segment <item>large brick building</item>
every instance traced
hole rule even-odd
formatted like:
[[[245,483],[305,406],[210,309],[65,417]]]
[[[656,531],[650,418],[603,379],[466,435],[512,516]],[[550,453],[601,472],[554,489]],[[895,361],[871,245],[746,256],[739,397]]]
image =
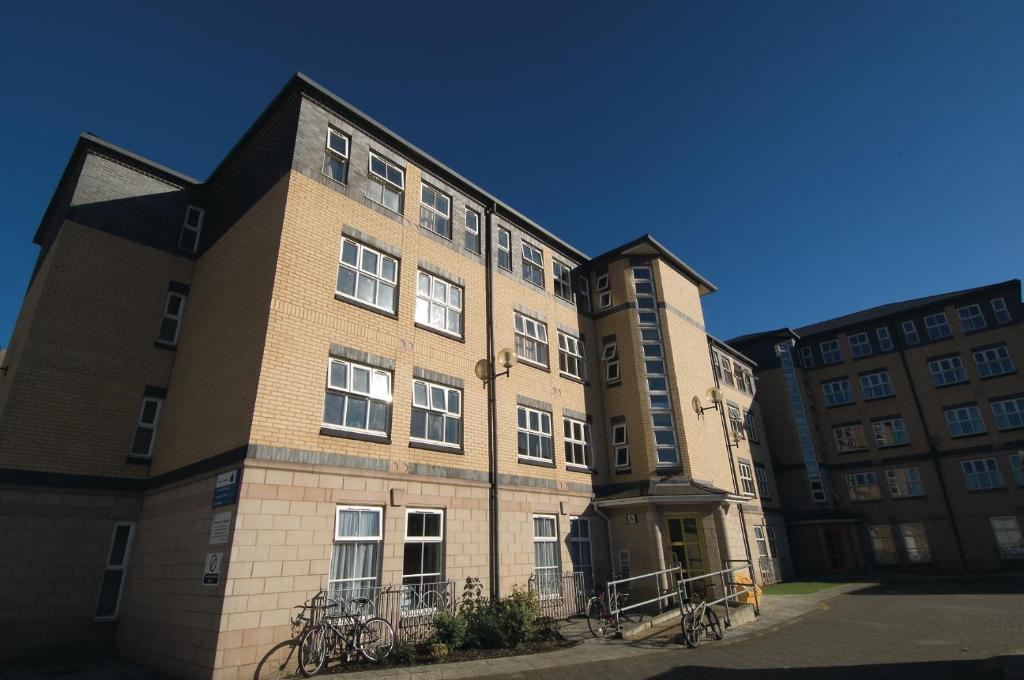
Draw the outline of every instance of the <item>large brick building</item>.
[[[1024,518],[1024,387],[1018,367],[1024,359],[1024,317],[1019,279],[992,285],[885,305],[792,330],[788,328],[736,338],[731,343],[757,360],[758,392],[780,484],[790,542],[797,571],[805,575],[862,571],[867,569],[956,573],[1020,569],[1024,564],[1020,523]]]
[[[43,648],[109,648],[178,677],[244,678],[267,647],[288,636],[289,611],[323,586],[344,594],[395,583],[413,597],[430,581],[479,577],[495,593],[572,570],[598,582],[613,572],[647,573],[681,562],[693,574],[752,559],[767,573],[785,561],[785,527],[752,381],[753,361],[706,333],[700,300],[715,286],[647,235],[597,257],[588,257],[308,79],[295,76],[205,182],[193,179],[88,135],[81,136],[35,236],[41,252],[0,372],[0,518],[5,546],[0,558],[0,657],[9,658]],[[481,381],[505,370],[505,348],[515,357],[507,375]]]

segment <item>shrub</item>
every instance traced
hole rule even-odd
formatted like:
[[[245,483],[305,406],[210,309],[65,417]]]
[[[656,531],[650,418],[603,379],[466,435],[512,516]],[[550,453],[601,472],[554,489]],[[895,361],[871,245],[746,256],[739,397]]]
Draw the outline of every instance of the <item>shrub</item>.
[[[466,618],[460,614],[454,614],[447,612],[438,612],[433,618],[434,633],[433,638],[435,642],[444,644],[450,649],[460,649],[466,645],[468,632],[468,624]]]
[[[539,599],[536,593],[532,593],[516,586],[509,595],[496,602],[499,606],[499,615],[505,644],[509,646],[516,646],[522,643],[537,638],[538,624],[541,614]]]
[[[458,607],[458,613],[466,617],[489,602],[484,596],[483,593],[482,585],[479,579],[475,577],[467,577],[460,600]]]
[[[435,661],[442,661],[448,657],[449,653],[449,646],[443,643],[433,643],[430,648],[430,656]]]
[[[415,664],[417,657],[416,647],[410,642],[406,641],[400,643],[395,646],[390,655],[388,660],[394,664],[405,665],[410,665]]]

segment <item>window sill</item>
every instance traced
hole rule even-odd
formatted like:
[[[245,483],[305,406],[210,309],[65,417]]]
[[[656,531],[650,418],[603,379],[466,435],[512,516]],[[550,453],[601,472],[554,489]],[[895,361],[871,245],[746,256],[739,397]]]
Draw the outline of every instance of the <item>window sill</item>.
[[[517,354],[517,363],[538,370],[549,373],[551,372],[550,366],[537,363],[525,358],[519,357]]]
[[[879,498],[863,499],[850,499],[850,503],[852,504],[871,503],[875,503],[880,502],[883,500],[880,496]]]
[[[621,379],[614,381],[605,383],[607,388],[621,387],[622,383]]]
[[[978,489],[967,489],[968,493],[973,494],[979,494],[1004,491],[1008,488],[1004,485],[996,487],[990,487]]]
[[[588,386],[590,383],[584,379],[578,377],[574,375],[566,373],[560,371],[559,373],[560,377],[581,385]]]
[[[542,291],[546,292],[545,284],[538,284],[533,281],[529,279],[523,278],[521,276],[521,281],[534,287]]]
[[[837,455],[841,456],[845,455],[862,454],[869,452],[869,450],[866,446],[865,448],[843,451],[837,451]]]
[[[1016,370],[1008,372],[982,377],[979,379],[983,381],[994,379],[1018,374]]]
[[[566,464],[566,471],[575,473],[591,475],[597,475],[597,471],[595,469],[589,468],[585,466],[579,466],[568,464]]]
[[[896,496],[892,496],[890,493],[890,500],[897,502],[917,500],[925,499],[927,495],[923,494],[913,495]]]
[[[404,218],[404,215],[402,211],[404,207],[404,201],[400,200],[399,211],[394,210],[387,206],[375,200],[371,197],[364,194],[363,196],[369,204],[380,208],[391,214]],[[404,188],[402,193],[404,194]]]
[[[1024,429],[1024,426],[1014,426],[1006,428],[997,429],[997,433],[1001,433],[1017,431]]]
[[[464,450],[462,446],[448,446],[425,441],[410,440],[408,444],[409,448],[459,455],[464,455]]]
[[[940,385],[933,382],[933,386],[937,389],[942,389],[951,387],[955,387],[961,385],[969,384],[969,380],[963,380],[958,382],[946,383]]]
[[[452,237],[437,232],[430,226],[419,223],[418,225],[420,229],[422,229],[428,232],[434,236],[441,238],[450,243],[454,242]]]
[[[540,459],[525,458],[520,456],[517,461],[519,464],[535,466],[554,469],[556,467],[554,462]]]
[[[869,398],[865,396],[863,400],[865,403],[881,401],[883,400],[893,398],[897,395],[894,393],[887,395]]]
[[[987,430],[982,432],[972,433],[968,434],[954,435],[950,435],[951,439],[959,441],[960,440],[970,439],[972,438],[983,437],[988,435]]]
[[[322,426],[319,431],[319,435],[377,443],[390,444],[391,440],[390,435],[382,435],[351,431]]]
[[[420,322],[414,322],[414,327],[440,336],[451,340],[459,342],[464,344],[466,342],[464,336],[457,336]]]
[[[334,296],[336,300],[373,312],[392,319],[398,319],[398,315],[397,312],[390,312],[366,303],[357,299],[348,297],[336,292]],[[396,288],[396,295],[397,293],[397,286]]]
[[[886,451],[891,449],[895,449],[904,448],[910,447],[911,444],[908,440],[908,442],[896,444],[881,446],[876,446],[875,448],[880,451]]]
[[[624,467],[620,468],[616,468],[615,470],[615,474],[617,475],[624,474],[628,474],[632,472],[632,471],[631,467]]]
[[[126,462],[130,464],[139,465],[143,465],[147,466],[151,465],[152,460],[152,456],[148,456],[128,455]]]
[[[154,347],[158,349],[166,350],[171,351],[176,351],[177,347],[177,343],[173,344],[158,340],[154,342]]]
[[[348,188],[349,186],[347,181],[343,181],[336,178],[326,173],[321,170],[321,175],[325,178],[336,184],[340,185],[340,186]],[[345,160],[348,162],[348,159]]]
[[[656,474],[667,475],[679,473],[683,471],[682,465],[678,464],[658,464],[655,469]]]
[[[847,402],[840,404],[830,405],[826,405],[826,409],[835,409],[855,405],[855,402]]]

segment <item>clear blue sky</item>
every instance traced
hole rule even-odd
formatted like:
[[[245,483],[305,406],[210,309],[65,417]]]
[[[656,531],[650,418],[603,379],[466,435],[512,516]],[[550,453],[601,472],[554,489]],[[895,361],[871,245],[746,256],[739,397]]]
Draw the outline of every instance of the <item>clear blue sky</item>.
[[[721,288],[704,300],[710,331],[722,337],[786,325],[795,326],[890,301],[1020,277],[1024,265],[1024,3],[1018,2],[577,2],[251,2],[241,12],[214,4],[135,2],[15,3],[6,7],[0,33],[4,180],[0,185],[0,347],[8,340],[38,250],[30,241],[79,132],[86,130],[199,179],[204,179],[292,73],[299,69],[591,255],[649,231]]]

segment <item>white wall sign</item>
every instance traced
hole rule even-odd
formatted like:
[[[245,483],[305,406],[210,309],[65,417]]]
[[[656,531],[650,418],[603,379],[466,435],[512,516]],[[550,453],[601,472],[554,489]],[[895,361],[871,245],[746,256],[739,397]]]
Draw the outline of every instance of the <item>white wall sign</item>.
[[[230,511],[214,513],[212,521],[209,542],[211,545],[224,544],[228,542],[232,513]]]
[[[205,586],[215,586],[219,584],[222,563],[223,553],[208,553],[204,565],[204,570],[202,584]]]
[[[637,515],[632,513],[626,515],[626,524],[633,525],[637,523]]]

